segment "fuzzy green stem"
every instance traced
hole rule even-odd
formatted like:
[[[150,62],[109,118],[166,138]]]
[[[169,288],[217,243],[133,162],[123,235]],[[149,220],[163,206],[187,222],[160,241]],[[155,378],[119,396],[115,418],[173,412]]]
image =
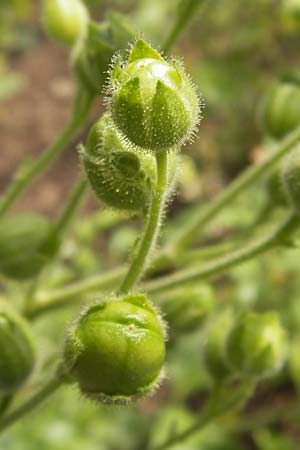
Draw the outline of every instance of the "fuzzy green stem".
[[[87,185],[86,179],[80,179],[76,184],[74,189],[69,198],[67,203],[64,208],[55,226],[55,232],[61,236],[66,230],[71,223],[74,217],[75,213],[79,207],[83,199],[83,197],[86,191]]]
[[[196,13],[198,8],[203,4],[204,0],[180,0],[177,9],[177,14],[175,22],[172,27],[162,47],[163,51],[168,52],[174,44],[180,35]]]
[[[56,376],[51,380],[30,398],[10,413],[3,417],[0,421],[0,432],[5,430],[11,426],[20,419],[31,411],[49,396],[53,393],[62,385],[64,381],[63,377]]]
[[[184,441],[203,429],[203,427],[216,420],[226,413],[239,407],[244,401],[248,399],[249,395],[253,390],[253,383],[246,382],[239,387],[236,391],[227,395],[227,398],[220,401],[220,391],[218,390],[213,394],[203,415],[192,425],[182,432],[175,435],[162,444],[151,448],[150,450],[165,450]]]
[[[271,233],[266,236],[259,238],[242,248],[234,251],[224,256],[214,260],[205,265],[203,265],[189,269],[178,271],[173,274],[162,277],[144,284],[143,287],[149,293],[156,294],[172,288],[196,281],[198,281],[216,276],[225,271],[270,249],[280,243],[280,238],[286,231],[291,229],[296,226],[299,226],[299,217],[293,213],[291,213],[287,220],[286,220],[275,228]]]
[[[200,235],[206,225],[221,212],[224,207],[231,203],[233,199],[241,193],[268,171],[283,157],[287,154],[300,138],[300,127],[298,127],[279,143],[263,162],[252,166],[247,169],[240,175],[217,197],[201,210],[196,209],[194,217],[190,216],[188,221],[185,226],[181,228],[178,232],[167,245],[165,251],[172,253],[178,253],[184,247],[194,242],[196,237]]]
[[[132,289],[134,285],[140,278],[149,264],[150,255],[157,242],[161,223],[161,219],[164,207],[166,194],[168,173],[168,151],[160,151],[156,153],[157,171],[157,183],[153,190],[151,202],[149,209],[145,230],[141,239],[139,242],[131,263],[130,267],[121,285],[119,291],[120,294],[127,294]]]
[[[34,319],[47,312],[61,308],[67,305],[72,305],[75,300],[81,299],[81,296],[86,294],[89,292],[97,290],[104,290],[113,287],[118,283],[120,279],[125,273],[125,268],[118,268],[99,275],[92,276],[84,280],[72,283],[68,286],[58,289],[56,289],[49,293],[42,292],[38,293],[34,304],[23,313],[29,319]]]
[[[23,168],[17,175],[7,190],[3,195],[0,201],[0,218],[4,215],[34,178],[40,174],[54,159],[70,141],[78,130],[86,121],[91,109],[94,97],[80,86],[79,85],[75,100],[72,117],[69,123],[55,142],[38,157],[33,163],[28,166]]]

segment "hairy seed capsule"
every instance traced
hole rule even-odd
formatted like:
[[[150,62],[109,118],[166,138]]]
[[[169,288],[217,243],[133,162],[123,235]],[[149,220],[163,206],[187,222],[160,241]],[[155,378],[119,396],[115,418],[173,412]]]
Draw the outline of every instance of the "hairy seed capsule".
[[[144,41],[140,39],[133,45],[126,63],[116,56],[110,79],[110,84],[108,89],[110,108],[113,119],[119,129],[129,141],[144,149],[159,150],[181,145],[191,137],[199,120],[200,104],[195,88],[179,62],[174,60],[168,62],[155,50]]]
[[[283,166],[282,174],[282,178],[284,190],[287,198],[292,207],[300,215],[300,145],[297,146],[287,157],[285,162]]]
[[[281,139],[288,133],[294,130],[300,123],[300,86],[296,84],[286,82],[278,84],[271,89],[266,96],[263,102],[261,110],[261,120],[263,128],[268,135],[276,139]]]
[[[165,355],[164,328],[160,318],[147,299],[145,295],[135,294],[117,300],[109,299],[88,308],[75,323],[70,330],[65,343],[64,357],[66,370],[78,383],[82,392],[89,397],[109,402],[126,402],[151,392],[157,384],[161,376]]]
[[[155,160],[152,155],[140,151],[124,142],[111,121],[108,115],[104,115],[92,128],[88,137],[85,149],[82,150],[82,158],[87,176],[91,186],[98,198],[105,202],[109,206],[119,209],[136,211],[145,208],[149,202],[151,191],[151,184],[156,180],[156,169]]]
[[[286,354],[286,335],[279,321],[277,314],[273,312],[263,313],[257,313],[249,312],[241,316],[234,325],[228,337],[226,344],[226,355],[229,365],[238,373],[245,376],[262,377],[273,375],[280,370],[284,362]]]
[[[204,359],[206,367],[210,375],[216,380],[222,380],[229,376],[231,372],[226,363],[224,352],[225,342],[233,322],[233,314],[230,309],[226,309],[213,318],[208,329],[207,338],[204,353]]]
[[[1,356],[0,361],[0,393],[12,394],[22,386],[28,378],[33,369],[35,361],[35,352],[34,341],[29,326],[25,320],[9,309],[6,305],[1,302],[0,305],[0,352]]]
[[[54,39],[68,46],[72,46],[78,39],[80,37],[84,35],[87,29],[89,20],[89,15],[84,3],[80,0],[44,0],[44,6],[43,21],[48,35]]]
[[[58,243],[57,238],[53,232],[53,226],[51,222],[43,216],[32,213],[21,213],[6,217],[0,221],[0,273],[10,278],[18,280],[24,280],[32,277],[38,274],[54,253],[57,248]]]

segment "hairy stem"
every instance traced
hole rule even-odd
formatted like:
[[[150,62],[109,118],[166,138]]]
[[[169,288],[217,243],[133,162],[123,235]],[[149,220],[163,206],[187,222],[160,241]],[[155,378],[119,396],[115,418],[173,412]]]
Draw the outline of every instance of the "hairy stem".
[[[188,221],[185,226],[181,228],[178,232],[167,245],[165,251],[172,253],[180,252],[181,248],[190,245],[201,233],[206,225],[222,211],[224,207],[228,205],[231,201],[250,186],[258,179],[274,166],[281,158],[287,154],[300,138],[300,126],[279,143],[263,162],[250,167],[243,172],[218,196],[205,207],[199,211],[197,208],[194,217],[190,216]]]
[[[138,244],[129,269],[119,289],[119,293],[125,294],[129,292],[140,278],[144,272],[149,262],[149,258],[154,247],[155,247],[159,233],[162,215],[164,207],[166,194],[168,173],[168,151],[160,151],[156,153],[157,171],[157,183],[153,190],[151,202],[149,209],[145,230]]]
[[[62,385],[64,381],[62,377],[56,376],[51,380],[30,398],[10,413],[3,417],[0,421],[0,432],[4,431],[24,416],[28,414],[32,410],[53,393]]]
[[[172,27],[162,47],[163,51],[168,52],[174,44],[178,38],[195,14],[198,8],[203,4],[204,0],[181,0],[177,7],[177,13],[175,22]]]
[[[69,198],[67,203],[64,208],[55,226],[55,232],[61,236],[67,229],[70,224],[71,224],[75,214],[80,205],[87,188],[87,183],[85,179],[80,179],[76,184]]]
[[[4,215],[34,178],[40,174],[53,160],[63,149],[67,145],[78,130],[86,121],[90,111],[94,98],[91,94],[87,92],[79,85],[75,100],[72,117],[69,123],[55,142],[47,149],[31,164],[21,169],[7,190],[3,195],[0,201],[0,218]]]
[[[189,269],[178,271],[173,274],[162,277],[144,284],[143,287],[147,292],[156,293],[192,282],[213,277],[218,275],[224,271],[256,256],[270,249],[279,243],[280,236],[288,230],[296,226],[299,226],[299,217],[293,213],[287,219],[278,226],[271,233],[256,240],[240,249],[231,252],[226,255],[211,261],[207,264]]]

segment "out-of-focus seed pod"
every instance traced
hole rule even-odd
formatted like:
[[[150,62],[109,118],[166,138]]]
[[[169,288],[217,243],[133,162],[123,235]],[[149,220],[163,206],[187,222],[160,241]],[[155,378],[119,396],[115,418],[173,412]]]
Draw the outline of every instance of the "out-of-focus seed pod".
[[[115,57],[108,87],[108,101],[113,120],[118,128],[130,142],[144,149],[160,150],[182,145],[191,137],[194,132],[200,117],[200,102],[195,87],[185,72],[182,64],[174,60],[169,62],[143,40],[139,39],[133,46],[126,61],[119,56]]]
[[[30,213],[21,213],[3,218],[0,222],[0,273],[10,278],[18,280],[24,280],[33,277],[38,274],[57,249],[58,242],[57,238],[53,232],[53,224],[46,218],[38,214]]]
[[[282,173],[282,178],[284,190],[286,194],[288,200],[294,210],[300,215],[300,145],[297,145],[295,149],[288,155],[284,163]]]
[[[25,320],[20,317],[17,313],[11,311],[4,303],[0,302],[0,352],[1,356],[0,361],[0,394],[12,394],[24,384],[32,372],[35,362],[35,351],[34,340],[29,326]]]
[[[272,87],[263,100],[261,107],[260,115],[262,126],[267,135],[276,139],[280,139],[300,125],[300,86],[297,84],[285,82],[286,83],[280,83]]]
[[[231,373],[231,372],[226,363],[224,351],[225,343],[229,332],[233,323],[233,313],[231,309],[226,309],[218,314],[217,316],[212,318],[210,326],[207,333],[207,340],[204,351],[204,360],[208,371],[215,381],[226,379]]]
[[[109,206],[119,209],[135,211],[146,208],[150,200],[152,184],[156,179],[156,164],[155,159],[152,155],[138,150],[134,147],[129,145],[123,140],[110,119],[109,115],[106,114],[93,126],[89,134],[85,148],[82,151],[82,159],[87,176],[91,186],[98,198],[105,202]]]
[[[281,369],[285,360],[287,347],[286,336],[285,332],[280,323],[277,314],[274,312],[260,313],[248,312],[239,317],[235,322],[233,327],[230,332],[226,344],[226,356],[228,363],[232,369],[242,376],[263,377],[274,375]]]
[[[72,46],[79,38],[84,36],[87,31],[89,20],[89,14],[87,8],[81,0],[44,0],[43,22],[48,35],[54,39],[68,46]]]
[[[165,317],[169,325],[171,334],[191,332],[198,328],[204,321],[215,306],[215,297],[214,292],[211,286],[207,284],[202,284],[189,287],[190,288],[172,290],[169,294],[164,297],[162,301],[162,307],[165,314]]]
[[[162,374],[165,355],[165,337],[164,326],[158,313],[143,294],[134,294],[116,300],[108,299],[88,308],[71,327],[66,340],[64,352],[65,370],[78,382],[81,392],[89,397],[107,402],[125,403],[152,392],[158,384]]]

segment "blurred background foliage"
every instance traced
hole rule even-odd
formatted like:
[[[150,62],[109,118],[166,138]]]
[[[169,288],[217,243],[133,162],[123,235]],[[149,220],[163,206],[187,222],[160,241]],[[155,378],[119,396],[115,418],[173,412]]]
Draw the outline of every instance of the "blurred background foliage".
[[[62,389],[37,410],[0,437],[0,447],[6,450],[23,450],[25,443],[30,450],[144,450],[147,443],[157,445],[174,432],[184,428],[196,418],[213,383],[203,361],[206,329],[218,313],[228,307],[238,311],[252,309],[260,311],[275,309],[279,311],[291,341],[290,354],[284,372],[269,382],[263,383],[247,408],[245,418],[249,417],[249,429],[240,427],[240,419],[233,413],[205,429],[184,443],[171,448],[178,450],[298,450],[300,439],[299,421],[290,420],[289,414],[299,402],[300,386],[300,286],[298,253],[293,249],[300,244],[295,240],[283,248],[236,268],[215,282],[217,306],[193,332],[178,335],[170,344],[168,355],[168,378],[157,395],[133,407],[110,407],[93,404],[80,397],[73,387]],[[179,216],[167,229],[170,234],[182,220],[187,220],[189,212],[188,204],[201,205],[214,195],[246,166],[261,159],[265,152],[272,151],[259,125],[259,103],[266,91],[279,79],[289,76],[299,76],[300,21],[298,15],[287,11],[280,0],[257,0],[248,2],[208,0],[173,51],[184,56],[185,62],[206,103],[203,124],[193,146],[186,149],[179,180],[179,195],[172,207],[170,215],[183,209]],[[61,263],[47,269],[45,288],[57,287],[80,276],[95,273],[124,261],[139,232],[139,224],[128,220],[126,216],[110,211],[93,211],[74,225],[72,234],[63,245]],[[32,0],[0,0],[0,107],[5,109],[5,99],[16,95],[30,83],[25,73],[14,68],[19,55],[38,47],[45,38],[39,19],[39,3]],[[264,180],[240,198],[212,224],[202,245],[217,244],[232,237],[237,245],[245,235],[253,236],[264,228],[266,216],[270,221],[285,214],[285,206],[274,204]],[[107,9],[115,9],[128,14],[138,29],[158,47],[172,25],[177,3],[173,0],[85,0],[96,18],[102,19]],[[41,372],[32,379],[23,395],[29,396],[33,385],[39,384],[46,373],[49,377],[60,348],[66,323],[74,317],[80,306],[76,305],[52,313],[35,321],[33,327],[38,337]],[[10,284],[8,296],[16,303],[22,287]],[[262,415],[270,418],[270,426],[259,419]],[[277,408],[281,408],[280,418],[276,417]],[[95,299],[95,294],[85,300]]]

